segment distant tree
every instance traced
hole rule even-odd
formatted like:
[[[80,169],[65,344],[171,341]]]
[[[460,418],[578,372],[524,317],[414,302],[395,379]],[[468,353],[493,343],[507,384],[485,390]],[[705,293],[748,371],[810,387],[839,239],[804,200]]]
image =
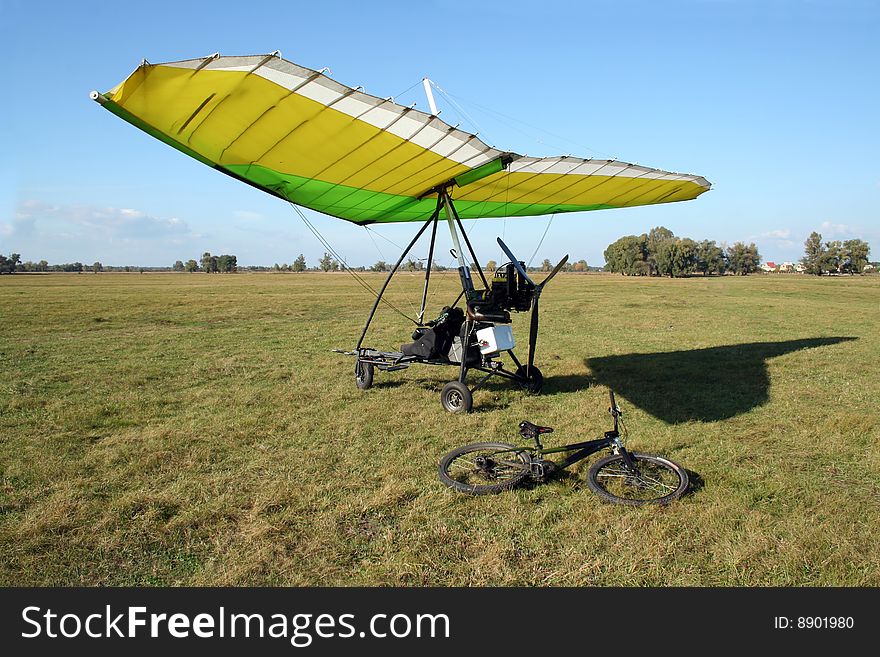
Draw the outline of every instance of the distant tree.
[[[733,245],[728,247],[726,255],[727,257],[727,268],[737,275],[745,275],[757,271],[759,265],[761,260],[756,246],[753,242],[746,246],[743,242],[737,242]]]
[[[323,256],[319,261],[319,266],[322,271],[327,272],[332,270],[334,261],[332,257],[329,253],[325,252]]]
[[[380,260],[370,267],[371,271],[378,272],[383,272],[387,271],[388,267],[385,261]]]
[[[210,255],[210,252],[206,252],[202,255],[200,263],[202,271],[206,273],[218,273],[218,257]]]
[[[47,272],[48,270],[48,262],[45,260],[40,260],[40,261],[37,265],[37,271],[43,272]]]
[[[98,273],[102,271],[103,271],[103,265],[99,261],[95,261],[97,262],[93,263],[92,268],[93,273]]]
[[[199,267],[198,263],[193,259],[189,259],[184,265],[184,270],[191,273],[198,271]]]
[[[294,272],[302,272],[306,270],[306,261],[303,254],[299,254],[292,264],[292,268]]]
[[[870,254],[870,247],[868,243],[860,239],[852,239],[844,242],[843,245],[848,252],[851,263],[851,272],[862,273],[865,267],[868,263],[868,259]]]
[[[6,256],[0,255],[0,274],[11,274],[15,272],[17,267],[17,261],[12,258],[12,256],[16,256],[19,254],[12,254],[8,259]]]
[[[651,265],[655,274],[672,276],[674,264],[677,256],[677,244],[673,239],[655,242],[650,252],[648,261]]]
[[[674,238],[655,241],[655,251],[652,255],[655,270],[658,275],[667,275],[671,277],[681,277],[693,272],[695,267],[696,251],[696,243],[688,238],[681,239]]]
[[[282,270],[282,266],[277,263],[275,263],[273,268],[274,268],[275,271],[280,271]]]
[[[422,263],[419,261],[411,259],[413,258],[408,258],[407,263],[406,261],[405,267],[407,271],[414,272],[419,270]]]
[[[652,272],[647,260],[648,254],[647,235],[643,234],[639,236],[624,236],[607,247],[603,255],[606,261],[605,270],[626,275],[648,275]]]
[[[495,260],[488,260],[486,264],[486,271],[493,272],[498,268],[498,266]]]
[[[679,277],[689,275],[694,273],[696,269],[697,247],[697,243],[693,240],[689,238],[676,239],[676,256],[673,263],[672,276]]]
[[[704,275],[709,274],[723,274],[725,267],[724,251],[712,240],[703,240],[696,245],[695,261],[694,264],[695,271]]]
[[[180,260],[176,260],[172,268],[174,272],[181,272],[185,271],[185,267],[183,262]]]
[[[815,231],[813,231],[804,243],[805,249],[805,253],[803,258],[801,258],[801,263],[805,266],[805,270],[807,274],[821,275],[824,273],[827,262],[827,252],[822,243],[822,235]]]
[[[541,271],[544,272],[549,272],[552,270],[553,266],[549,259],[544,259],[541,266]]]
[[[674,250],[669,248],[668,243],[673,241],[675,237],[674,233],[670,230],[662,226],[651,229],[647,235],[646,240],[647,261],[650,267],[651,275],[660,275],[667,272],[662,271],[657,259],[662,253],[666,260],[666,264],[669,265],[668,258],[672,256]]]
[[[216,257],[216,271],[223,273],[236,273],[238,268],[237,265],[237,257],[234,255],[225,254]]]
[[[578,272],[584,272],[588,270],[588,265],[586,260],[581,259],[574,263],[573,267],[573,271]]]

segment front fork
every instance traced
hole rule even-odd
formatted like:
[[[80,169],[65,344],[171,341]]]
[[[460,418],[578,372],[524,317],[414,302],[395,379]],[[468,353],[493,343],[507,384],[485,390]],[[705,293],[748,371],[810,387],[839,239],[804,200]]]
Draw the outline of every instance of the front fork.
[[[626,469],[630,472],[635,475],[639,474],[638,468],[631,454],[626,449],[619,437],[613,438],[610,446],[614,454],[622,456]]]

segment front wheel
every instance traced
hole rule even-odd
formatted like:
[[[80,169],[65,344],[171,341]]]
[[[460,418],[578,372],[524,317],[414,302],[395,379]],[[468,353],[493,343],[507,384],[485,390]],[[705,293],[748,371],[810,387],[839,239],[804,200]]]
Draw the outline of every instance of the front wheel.
[[[591,490],[597,494],[604,500],[612,503],[637,506],[648,504],[664,505],[682,496],[688,488],[689,480],[686,470],[674,462],[662,457],[636,453],[629,453],[635,464],[635,470],[629,470],[623,454],[614,454],[601,458],[592,465],[588,472],[588,484]]]
[[[442,483],[455,490],[475,495],[498,493],[513,488],[525,480],[530,474],[531,458],[527,452],[517,450],[514,445],[497,442],[486,442],[459,447],[445,455],[441,460],[439,466],[439,476]]]
[[[374,375],[374,364],[367,362],[363,362],[359,360],[356,365],[355,371],[356,377],[356,384],[359,389],[364,390],[368,389],[372,387]]]
[[[472,393],[466,385],[458,381],[453,381],[446,384],[441,393],[441,402],[445,410],[454,413],[469,413],[472,409],[473,404]]]
[[[525,376],[528,368],[525,364],[516,370],[515,375],[516,376],[525,381],[525,382],[521,384],[530,394],[538,394],[541,392],[543,385],[543,377],[541,372],[536,366],[532,365],[529,371],[529,377]]]

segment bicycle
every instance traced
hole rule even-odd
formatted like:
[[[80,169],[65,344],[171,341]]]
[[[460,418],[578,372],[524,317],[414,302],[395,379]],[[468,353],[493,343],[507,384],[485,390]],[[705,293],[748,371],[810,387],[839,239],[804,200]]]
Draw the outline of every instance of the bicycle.
[[[607,502],[637,506],[648,504],[665,505],[683,495],[690,485],[687,471],[677,463],[660,456],[631,452],[624,447],[627,434],[620,409],[611,390],[609,411],[613,419],[613,428],[598,439],[550,448],[544,448],[540,436],[553,432],[552,427],[543,427],[524,420],[519,424],[520,434],[524,439],[534,440],[535,446],[521,446],[500,442],[483,442],[457,448],[444,456],[439,463],[439,475],[442,482],[454,490],[475,495],[498,493],[523,485],[527,481],[544,482],[560,471],[607,447],[612,451],[592,464],[588,471],[587,481],[589,488]],[[559,453],[571,453],[559,461],[546,460],[545,456]]]

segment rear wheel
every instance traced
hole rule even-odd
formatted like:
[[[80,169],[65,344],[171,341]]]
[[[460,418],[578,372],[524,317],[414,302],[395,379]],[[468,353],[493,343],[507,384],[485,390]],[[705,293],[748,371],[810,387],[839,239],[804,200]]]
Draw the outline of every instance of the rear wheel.
[[[530,394],[538,394],[541,392],[543,385],[543,376],[539,369],[535,366],[531,366],[528,377],[526,376],[527,366],[523,365],[516,370],[515,375],[525,381],[522,385]]]
[[[672,461],[662,457],[636,453],[629,453],[635,464],[635,470],[628,469],[623,454],[613,454],[596,461],[588,470],[588,484],[591,489],[606,501],[618,504],[631,505],[659,504],[664,505],[680,497],[686,492],[689,482],[686,470]]]
[[[517,486],[529,476],[531,458],[527,452],[517,450],[514,445],[497,442],[487,442],[460,447],[446,454],[441,460],[439,466],[439,478],[445,485],[458,491],[476,495],[498,493]]]
[[[472,409],[473,404],[472,393],[466,385],[458,381],[453,381],[446,384],[441,393],[441,402],[445,410],[454,413],[469,413]]]
[[[359,389],[365,390],[372,387],[374,375],[374,365],[371,363],[365,362],[358,360],[356,366],[355,372],[356,384]]]

